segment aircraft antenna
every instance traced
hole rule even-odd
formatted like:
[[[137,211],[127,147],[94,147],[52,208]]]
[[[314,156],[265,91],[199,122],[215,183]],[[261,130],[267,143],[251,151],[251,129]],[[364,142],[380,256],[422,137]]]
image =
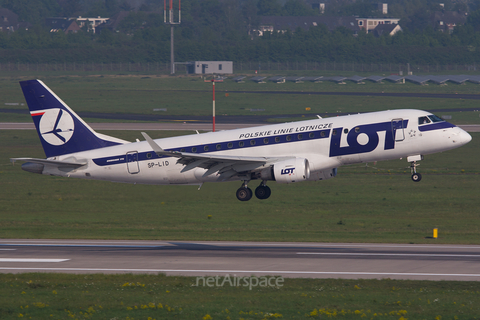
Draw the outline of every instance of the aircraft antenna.
[[[171,26],[171,48],[170,52],[171,68],[171,74],[175,74],[174,51],[174,25],[179,25],[181,22],[181,4],[180,0],[178,0],[178,19],[179,20],[175,21],[173,5],[173,0],[169,0],[168,16],[168,20],[167,17],[167,0],[164,0],[164,23]]]

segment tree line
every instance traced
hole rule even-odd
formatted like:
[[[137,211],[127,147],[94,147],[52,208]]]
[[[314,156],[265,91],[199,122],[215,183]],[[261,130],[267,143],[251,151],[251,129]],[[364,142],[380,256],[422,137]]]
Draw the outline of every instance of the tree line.
[[[402,0],[404,4],[412,4],[404,10],[404,30],[392,37],[387,35],[378,37],[362,32],[353,37],[351,30],[341,27],[330,32],[324,24],[305,30],[300,28],[282,33],[267,33],[261,37],[255,36],[251,31],[259,25],[262,15],[310,15],[317,14],[301,0],[287,0],[283,6],[276,0],[182,0],[182,23],[174,27],[175,43],[175,61],[211,60],[279,62],[293,61],[380,63],[453,64],[466,64],[480,61],[480,12],[472,1],[467,23],[463,26],[457,26],[452,34],[437,31],[430,25],[418,27],[414,16],[407,16],[407,9],[417,2],[419,8],[436,8],[429,0]],[[163,3],[161,8],[152,1],[145,1],[142,5],[150,11],[131,11],[115,31],[105,29],[97,35],[86,31],[75,33],[49,32],[39,20],[27,30],[20,30],[10,33],[0,32],[0,63],[34,63],[91,62],[101,63],[136,62],[168,62],[170,58],[170,27],[163,22]],[[29,11],[20,5],[32,2],[38,5],[37,14],[72,12],[76,14],[86,12],[81,10],[83,1],[42,0],[38,1],[22,0],[0,0],[0,6],[14,8],[20,6]],[[92,15],[97,16],[99,12],[112,13],[128,8],[128,3],[114,0],[89,0],[93,6],[88,7]],[[345,4],[336,11],[348,12],[353,7],[363,5],[365,9],[375,13],[373,0],[363,0]]]

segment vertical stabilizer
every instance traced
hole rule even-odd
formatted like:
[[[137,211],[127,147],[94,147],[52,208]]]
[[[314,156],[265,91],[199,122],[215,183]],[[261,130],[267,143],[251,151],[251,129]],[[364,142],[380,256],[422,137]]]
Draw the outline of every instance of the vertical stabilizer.
[[[125,141],[97,133],[87,124],[71,109],[52,91],[40,80],[29,80],[20,82],[22,89],[38,134],[40,138],[47,158],[105,147],[126,143]]]

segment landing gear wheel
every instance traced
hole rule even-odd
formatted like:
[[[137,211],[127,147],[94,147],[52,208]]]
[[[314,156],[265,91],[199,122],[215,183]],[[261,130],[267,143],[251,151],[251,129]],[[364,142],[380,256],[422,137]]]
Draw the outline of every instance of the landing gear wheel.
[[[265,199],[269,198],[271,194],[271,190],[268,186],[260,185],[255,190],[255,196],[259,199]]]
[[[422,177],[423,176],[419,173],[413,173],[411,177],[414,182],[418,182],[421,181]]]
[[[241,201],[247,201],[251,199],[253,194],[252,190],[250,188],[246,187],[242,187],[238,189],[236,193],[237,199]]]

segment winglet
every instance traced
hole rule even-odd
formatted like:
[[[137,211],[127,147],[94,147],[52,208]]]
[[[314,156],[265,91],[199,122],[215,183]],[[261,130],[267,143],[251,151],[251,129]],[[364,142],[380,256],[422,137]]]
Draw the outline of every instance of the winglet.
[[[158,154],[159,155],[165,152],[158,144],[154,142],[152,138],[147,134],[145,132],[141,132],[141,133],[146,140],[152,148],[154,152]]]
[[[155,153],[159,156],[163,156],[165,155],[177,157],[182,155],[178,152],[166,151],[159,146],[149,135],[144,132],[141,132],[141,133],[148,143]]]

